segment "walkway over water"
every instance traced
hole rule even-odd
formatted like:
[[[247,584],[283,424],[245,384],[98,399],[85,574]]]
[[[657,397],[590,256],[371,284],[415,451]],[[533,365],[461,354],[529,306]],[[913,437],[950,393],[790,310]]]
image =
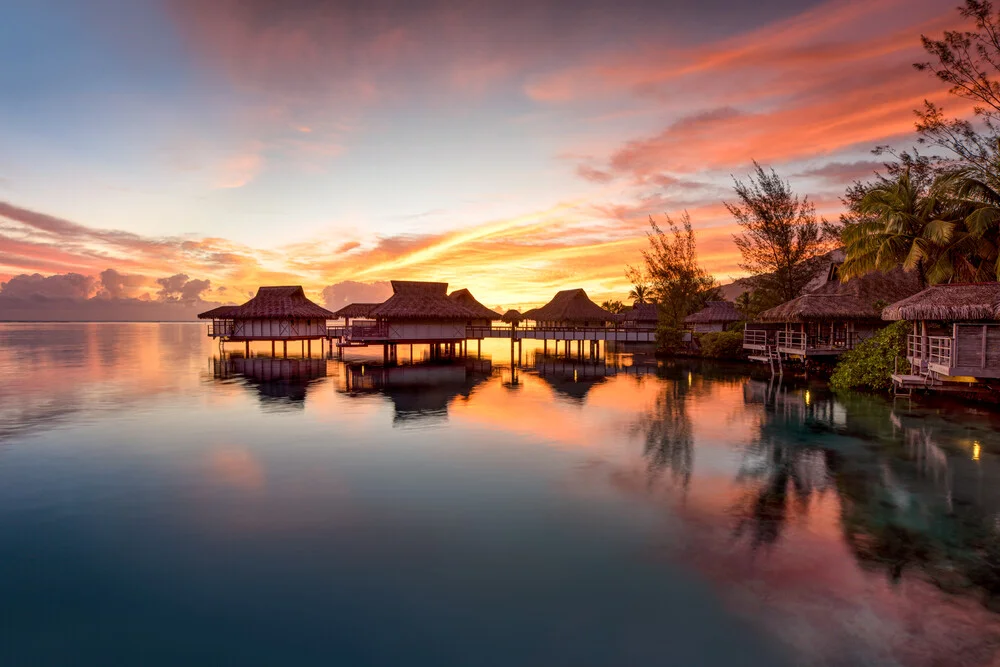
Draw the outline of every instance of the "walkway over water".
[[[458,330],[455,337],[440,340],[474,340],[493,339],[570,341],[656,343],[656,329],[642,328],[567,327],[520,327],[466,326],[463,331]],[[434,340],[412,340],[397,334],[391,324],[379,323],[328,327],[327,338],[332,340],[339,339],[342,346],[380,345],[397,343],[438,342]]]

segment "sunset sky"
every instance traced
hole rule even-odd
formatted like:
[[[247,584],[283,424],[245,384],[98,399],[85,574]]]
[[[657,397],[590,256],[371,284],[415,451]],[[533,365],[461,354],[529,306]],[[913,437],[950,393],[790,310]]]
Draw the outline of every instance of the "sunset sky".
[[[240,300],[260,284],[303,284],[317,299],[331,285],[340,300],[357,296],[344,281],[371,283],[396,278],[440,280],[468,288],[487,306],[521,307],[547,300],[558,288],[583,287],[596,299],[626,296],[625,264],[638,262],[648,215],[691,213],[704,265],[723,282],[740,275],[731,219],[721,204],[754,159],[777,170],[832,218],[845,185],[879,166],[870,149],[883,142],[907,148],[913,143],[913,111],[925,98],[942,101],[949,113],[967,112],[936,80],[910,66],[924,57],[918,37],[961,26],[954,0],[702,0],[535,2],[339,2],[323,0],[7,0],[0,17],[0,282],[21,274],[81,274],[94,280],[50,282],[50,295],[95,295],[101,291],[101,271],[116,270],[115,296],[156,299],[169,276],[186,275],[168,294],[195,293],[208,301]]]

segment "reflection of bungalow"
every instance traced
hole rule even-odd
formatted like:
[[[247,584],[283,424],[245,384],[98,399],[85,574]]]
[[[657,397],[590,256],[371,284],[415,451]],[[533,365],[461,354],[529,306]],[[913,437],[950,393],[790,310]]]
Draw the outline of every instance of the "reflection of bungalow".
[[[240,306],[224,306],[199,314],[198,318],[213,320],[208,330],[209,336],[216,337],[224,341],[245,341],[249,351],[249,342],[257,340],[272,341],[307,340],[322,339],[327,335],[326,321],[333,317],[333,313],[309,300],[305,295],[302,286],[270,286],[260,287],[255,297]]]
[[[1000,378],[1000,283],[936,285],[886,307],[882,316],[888,320],[907,320],[913,322],[913,332],[908,335],[907,358],[912,367],[911,374],[894,374],[894,380],[898,386],[923,386],[930,385],[942,388],[965,388],[993,378]]]
[[[468,399],[475,387],[489,379],[492,369],[489,362],[471,362],[466,364],[420,364],[391,367],[367,367],[362,364],[353,364],[345,366],[342,391],[350,395],[377,393],[387,397],[394,406],[394,423],[421,420],[446,419],[448,408],[452,401],[460,397]]]
[[[656,329],[658,324],[658,305],[654,303],[635,303],[630,309],[622,313],[620,319],[621,326],[628,328]]]
[[[276,359],[265,357],[247,358],[233,357],[213,358],[213,375],[216,380],[227,381],[237,377],[245,379],[248,387],[256,390],[262,403],[275,407],[302,407],[309,387],[328,375],[327,362],[322,359]]]
[[[448,295],[450,299],[462,305],[472,312],[476,316],[468,324],[475,326],[488,326],[494,321],[500,319],[500,314],[488,308],[476,300],[468,289],[463,289],[455,291]]]
[[[583,289],[572,289],[558,292],[551,301],[541,307],[525,311],[521,316],[527,320],[533,320],[541,327],[557,328],[604,327],[608,324],[615,321],[615,316],[591,301]]]
[[[744,349],[766,352],[765,356],[780,354],[803,359],[811,356],[824,357],[839,355],[884,326],[881,316],[882,309],[886,304],[908,297],[919,290],[918,277],[913,273],[904,272],[901,268],[885,273],[877,272],[845,281],[839,278],[839,264],[831,264],[824,284],[812,291],[761,313],[755,322],[746,324],[744,335]]]
[[[726,301],[708,301],[703,309],[686,317],[684,323],[696,333],[719,332],[724,331],[733,323],[740,321],[742,317],[732,302]]]

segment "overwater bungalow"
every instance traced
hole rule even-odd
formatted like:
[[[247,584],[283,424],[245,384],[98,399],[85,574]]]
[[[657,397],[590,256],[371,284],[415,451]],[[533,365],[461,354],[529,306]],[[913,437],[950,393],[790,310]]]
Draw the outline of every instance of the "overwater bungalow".
[[[501,315],[487,307],[474,298],[474,297],[468,289],[463,288],[459,290],[454,291],[448,295],[449,298],[464,306],[476,316],[468,323],[471,326],[488,326],[494,321],[501,319]]]
[[[558,329],[589,328],[603,328],[610,324],[615,322],[615,315],[599,306],[590,299],[584,290],[580,288],[560,291],[546,304],[538,308],[530,309],[522,314],[524,319],[535,321],[539,327]]]
[[[703,309],[686,317],[683,323],[695,333],[723,332],[731,325],[744,319],[731,301],[719,300],[721,301],[708,301]]]
[[[356,340],[365,345],[372,344],[385,345],[387,358],[394,358],[397,344],[432,344],[432,356],[441,344],[453,351],[455,345],[464,342],[468,336],[467,326],[478,317],[483,316],[481,312],[471,310],[462,303],[448,296],[446,283],[391,280],[393,294],[389,299],[366,312],[374,321],[374,325],[366,325],[361,333],[353,327],[347,327],[343,333],[347,343]]]
[[[622,313],[619,322],[621,326],[629,328],[637,328],[655,330],[659,320],[658,305],[654,303],[634,303],[632,307]]]
[[[271,341],[273,355],[275,341],[282,341],[283,354],[287,355],[287,341],[306,341],[311,349],[312,340],[323,341],[327,334],[327,320],[333,317],[333,313],[308,299],[301,286],[266,286],[260,287],[254,297],[240,306],[223,306],[198,314],[199,319],[213,320],[208,327],[208,335],[223,342],[244,342],[248,357],[251,341]]]
[[[519,323],[525,319],[521,312],[515,309],[508,309],[501,317],[501,321],[516,327]]]
[[[1000,378],[1000,283],[935,285],[886,307],[882,313],[885,320],[906,320],[913,323],[912,333],[908,334],[907,359],[911,367],[910,373],[893,373],[893,382],[900,388],[928,387],[937,390],[987,388]]]
[[[829,268],[826,281],[816,289],[761,313],[755,322],[746,324],[744,332],[744,349],[762,353],[750,356],[753,360],[771,361],[782,356],[803,360],[813,357],[830,359],[850,349],[885,325],[882,319],[882,308],[886,305],[912,295],[921,289],[916,272],[906,272],[899,268],[889,272],[876,272],[845,281],[839,278],[839,263],[832,263]]]

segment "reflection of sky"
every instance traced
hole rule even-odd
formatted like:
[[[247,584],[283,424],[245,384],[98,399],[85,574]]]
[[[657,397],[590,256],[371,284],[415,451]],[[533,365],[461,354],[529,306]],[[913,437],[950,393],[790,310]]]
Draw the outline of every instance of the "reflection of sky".
[[[614,374],[570,400],[532,370],[536,352],[527,346],[517,388],[510,387],[505,345],[487,346],[495,371],[479,381],[457,383],[443,420],[436,407],[422,428],[397,428],[391,394],[346,392],[344,365],[325,361],[327,373],[296,389],[294,410],[262,400],[261,377],[217,376],[213,345],[195,325],[5,325],[0,331],[0,372],[13,380],[0,386],[0,547],[5,563],[0,585],[17,608],[15,656],[42,627],[63,633],[96,616],[121,629],[120,659],[161,640],[164,614],[178,652],[209,655],[229,641],[240,658],[268,662],[290,641],[306,656],[338,654],[345,659],[425,657],[437,664],[468,664],[461,655],[487,646],[507,664],[617,664],[671,658],[682,664],[724,664],[756,654],[763,664],[779,664],[782,653],[807,664],[940,664],[956,654],[990,657],[1000,625],[975,594],[948,595],[924,577],[960,573],[971,538],[952,524],[989,526],[1000,507],[995,418],[943,403],[930,411],[863,398],[834,403],[814,385],[807,404],[803,389],[748,380],[743,370],[667,364],[655,375]],[[885,526],[908,527],[927,537],[930,557],[910,554],[893,584],[893,563],[861,558],[856,549],[899,556],[874,547]],[[56,616],[40,587],[62,601]],[[617,360],[642,366],[641,355]]]

